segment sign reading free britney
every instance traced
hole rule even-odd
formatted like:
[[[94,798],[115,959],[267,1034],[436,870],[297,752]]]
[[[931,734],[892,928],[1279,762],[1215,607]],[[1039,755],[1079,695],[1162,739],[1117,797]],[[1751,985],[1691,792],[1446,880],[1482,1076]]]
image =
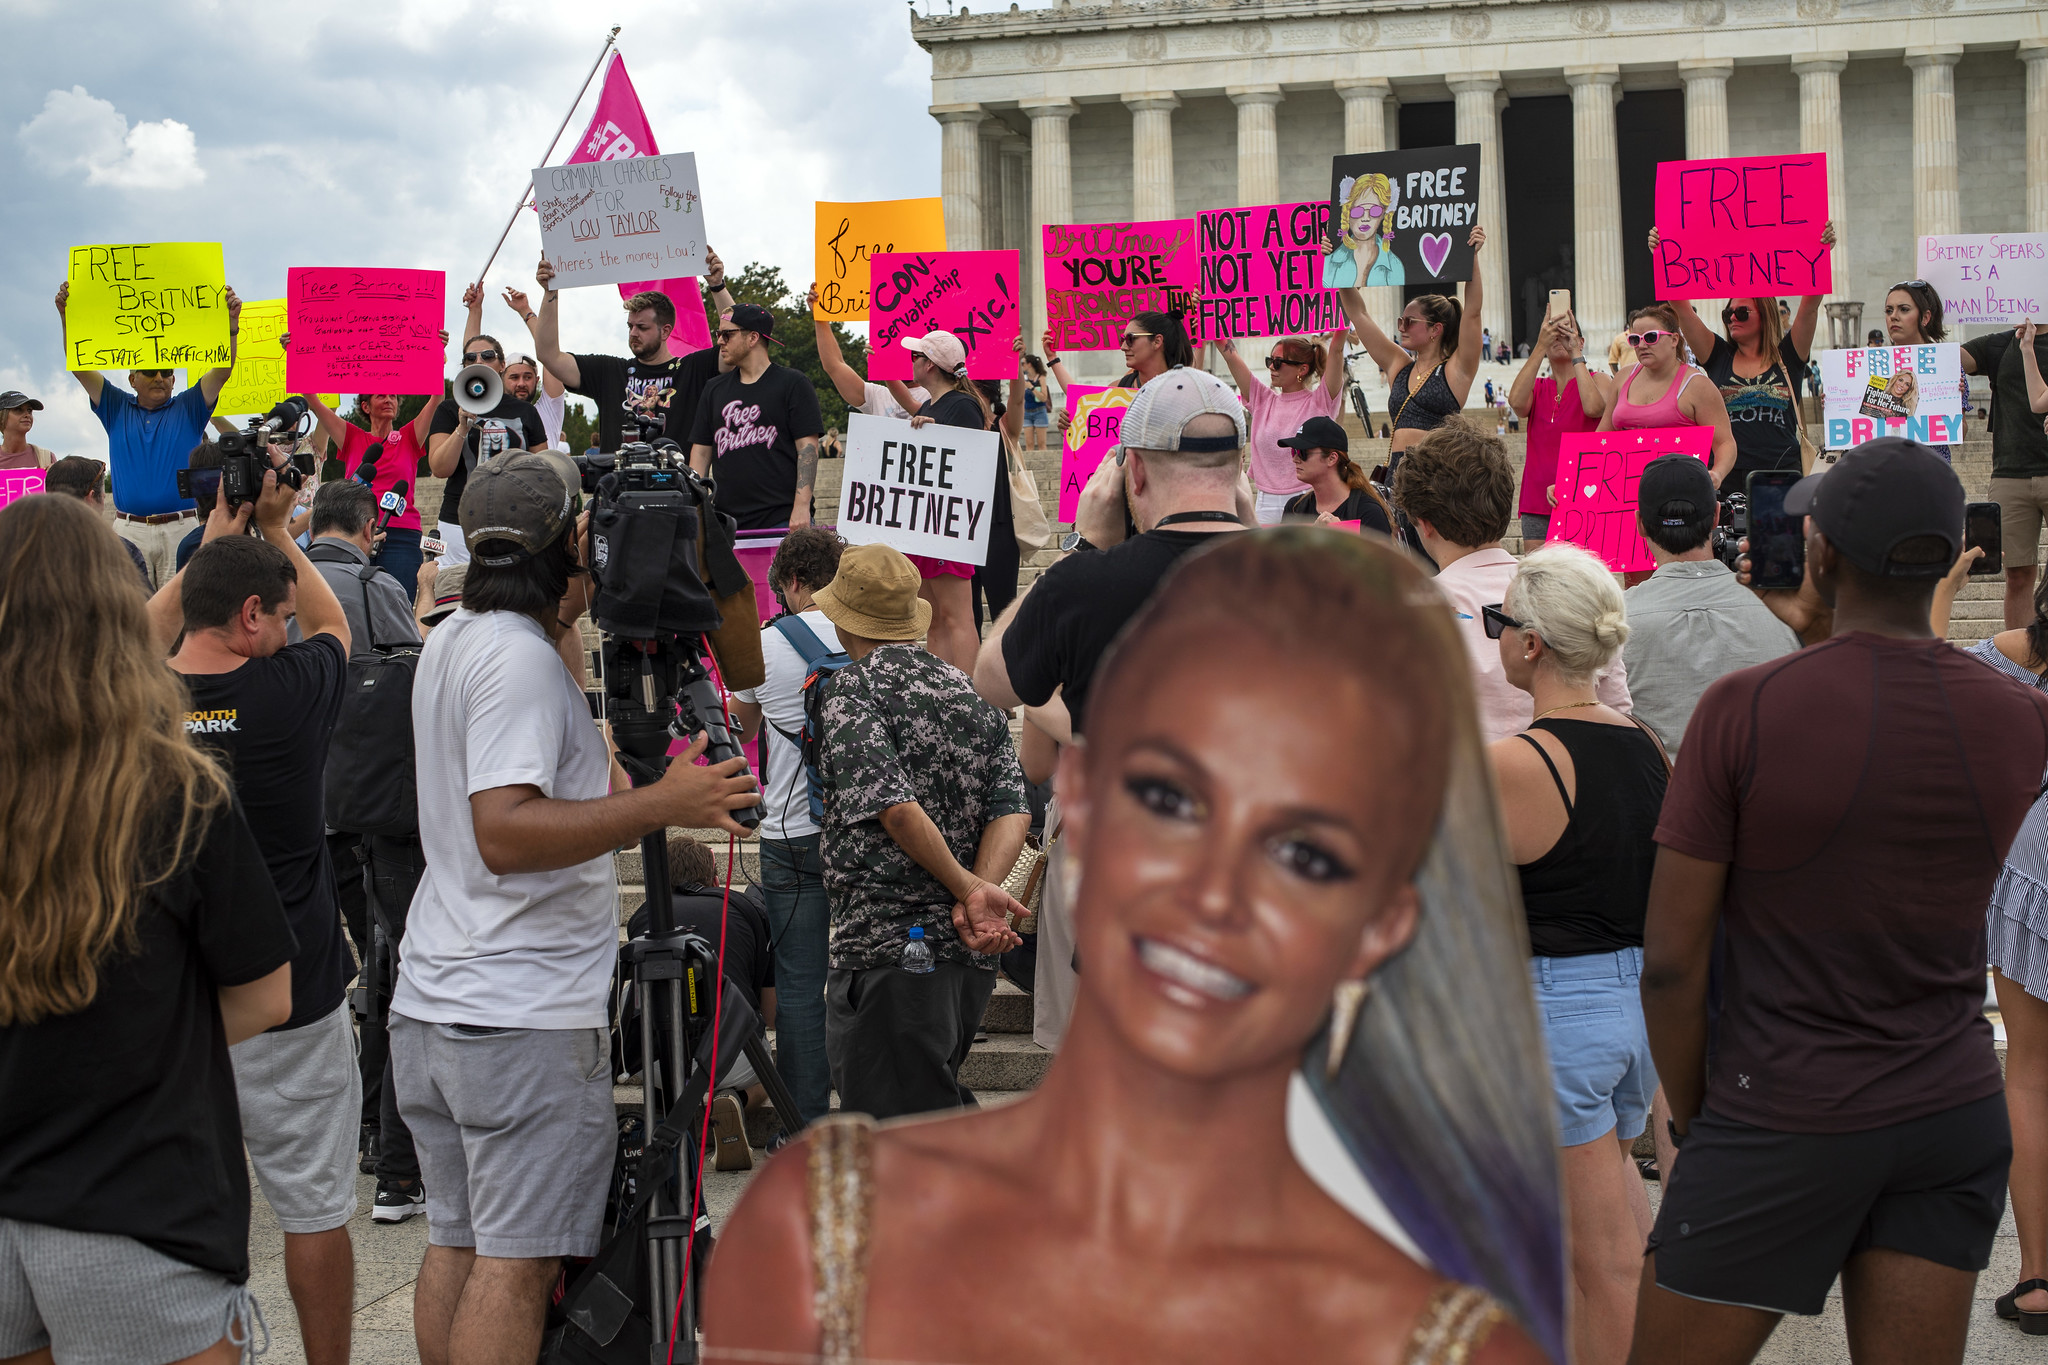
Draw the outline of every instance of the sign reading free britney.
[[[1809,154],[1664,162],[1657,166],[1654,206],[1658,242],[1653,261],[1656,298],[1671,300],[1823,295],[1832,291],[1831,253],[1821,240],[1829,217],[1825,154]]]

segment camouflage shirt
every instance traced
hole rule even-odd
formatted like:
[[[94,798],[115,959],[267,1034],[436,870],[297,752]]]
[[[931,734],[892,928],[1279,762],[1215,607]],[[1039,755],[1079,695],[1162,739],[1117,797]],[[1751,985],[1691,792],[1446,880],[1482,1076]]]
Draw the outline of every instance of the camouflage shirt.
[[[830,909],[830,966],[849,970],[898,965],[911,926],[922,925],[936,959],[992,968],[993,959],[966,949],[950,920],[954,898],[938,879],[922,868],[885,832],[879,817],[891,805],[915,801],[924,809],[961,865],[972,868],[987,824],[1028,809],[1024,780],[1005,717],[975,694],[966,676],[913,643],[888,643],[831,678],[823,705],[822,781],[824,877]]]

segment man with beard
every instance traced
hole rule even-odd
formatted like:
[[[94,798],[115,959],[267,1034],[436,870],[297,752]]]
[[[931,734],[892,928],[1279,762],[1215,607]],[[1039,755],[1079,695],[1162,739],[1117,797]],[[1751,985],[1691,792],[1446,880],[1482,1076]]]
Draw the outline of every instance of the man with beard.
[[[567,450],[561,434],[566,413],[565,389],[561,380],[552,374],[542,375],[537,362],[527,355],[508,356],[502,373],[506,393],[533,405],[541,419],[549,447]],[[468,311],[464,334],[466,344],[482,333],[483,288],[479,282],[465,289],[463,299]],[[503,300],[525,323],[531,336],[536,315],[525,292],[506,287]]]

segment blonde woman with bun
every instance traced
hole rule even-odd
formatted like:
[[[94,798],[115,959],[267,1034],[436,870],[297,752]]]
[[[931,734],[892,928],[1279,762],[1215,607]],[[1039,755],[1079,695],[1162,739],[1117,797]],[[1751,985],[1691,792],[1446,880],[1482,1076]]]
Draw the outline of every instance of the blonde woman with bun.
[[[1532,954],[1529,969],[1545,1031],[1559,1131],[1572,1280],[1573,1358],[1582,1365],[1621,1365],[1628,1353],[1650,1211],[1629,1148],[1647,1126],[1657,1086],[1639,994],[1645,912],[1656,849],[1653,838],[1669,774],[1660,744],[1644,726],[1599,701],[1593,680],[1619,653],[1629,633],[1621,591],[1605,564],[1575,545],[1553,541],[1523,559],[1500,605],[1482,608],[1487,634],[1497,639],[1506,680],[1532,696],[1535,714],[1528,728],[1490,746],[1511,856],[1518,868]]]

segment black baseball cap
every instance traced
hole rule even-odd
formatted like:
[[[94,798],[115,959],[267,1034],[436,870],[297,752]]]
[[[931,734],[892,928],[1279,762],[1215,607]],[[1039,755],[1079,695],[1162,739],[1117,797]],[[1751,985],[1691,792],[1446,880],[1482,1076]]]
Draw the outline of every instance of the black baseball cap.
[[[1787,491],[1784,507],[1787,514],[1810,516],[1817,528],[1849,562],[1872,575],[1902,578],[1942,578],[1961,549],[1966,495],[1953,469],[1924,444],[1889,435],[1868,441],[1844,454],[1832,468],[1805,477]],[[1947,554],[1935,563],[1894,563],[1890,556],[1901,542],[1920,537],[1939,537],[1948,544]]]
[[[1644,469],[1638,483],[1638,519],[1643,526],[1658,525],[1672,528],[1699,527],[1709,523],[1716,500],[1716,491],[1706,464],[1694,454],[1674,454],[1654,459]]]
[[[33,410],[42,410],[45,406],[40,401],[29,397],[20,391],[10,391],[0,392],[0,411],[22,408]]]
[[[774,317],[769,310],[761,306],[743,303],[735,306],[729,314],[732,327],[737,330],[757,332],[764,337],[772,337]]]
[[[1282,438],[1276,443],[1280,446],[1299,450],[1328,449],[1348,452],[1348,434],[1342,425],[1329,417],[1314,416],[1302,423],[1293,436]]]

